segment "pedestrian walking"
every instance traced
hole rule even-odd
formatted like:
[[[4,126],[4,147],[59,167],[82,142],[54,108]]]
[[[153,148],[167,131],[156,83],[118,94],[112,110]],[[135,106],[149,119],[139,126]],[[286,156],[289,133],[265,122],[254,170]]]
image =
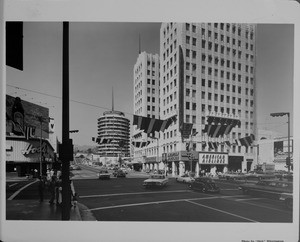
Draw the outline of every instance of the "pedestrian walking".
[[[56,197],[56,204],[57,206],[61,205],[62,201],[62,182],[60,178],[59,177],[56,181],[55,187]]]
[[[50,199],[49,203],[52,204],[54,203],[55,197],[56,180],[56,178],[57,177],[53,176],[52,175],[51,180],[49,185]]]
[[[39,201],[42,202],[43,202],[44,198],[44,195],[45,183],[42,177],[40,175],[39,178],[38,188],[39,196]]]

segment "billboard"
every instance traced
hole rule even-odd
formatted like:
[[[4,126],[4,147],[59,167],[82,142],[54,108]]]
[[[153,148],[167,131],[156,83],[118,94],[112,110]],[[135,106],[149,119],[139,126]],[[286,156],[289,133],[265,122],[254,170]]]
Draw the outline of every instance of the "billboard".
[[[13,97],[6,94],[6,134],[21,135],[21,128],[28,126],[33,127],[35,130],[33,136],[38,138],[41,137],[41,125],[39,119],[40,116],[43,120],[42,125],[42,137],[48,139],[49,137],[49,109],[45,107],[29,102],[25,101],[18,97]],[[18,123],[18,126],[14,125],[14,124]]]

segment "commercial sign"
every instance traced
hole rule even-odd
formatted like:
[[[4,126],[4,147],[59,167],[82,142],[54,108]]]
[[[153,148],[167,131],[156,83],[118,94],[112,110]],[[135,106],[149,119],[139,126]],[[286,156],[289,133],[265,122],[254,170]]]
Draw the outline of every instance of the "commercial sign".
[[[157,162],[157,157],[156,156],[154,157],[147,157],[146,156],[145,161],[151,163],[149,162],[154,163],[152,162]],[[159,158],[158,161],[159,163]]]
[[[194,160],[194,161],[198,160],[199,157],[198,152],[194,151],[181,151],[177,152],[165,153],[163,155],[163,160],[166,161],[170,162],[173,161],[187,161]]]
[[[228,163],[228,154],[226,153],[199,153],[199,163],[202,164],[218,164],[227,165]]]

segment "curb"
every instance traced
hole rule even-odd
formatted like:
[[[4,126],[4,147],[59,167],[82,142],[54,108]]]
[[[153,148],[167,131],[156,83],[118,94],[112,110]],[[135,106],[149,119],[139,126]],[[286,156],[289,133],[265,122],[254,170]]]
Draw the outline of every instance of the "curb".
[[[77,203],[76,209],[76,213],[78,213],[78,219],[79,217],[81,221],[97,221],[97,220],[94,216],[90,210],[89,212],[88,206],[87,208],[84,204],[80,203]]]

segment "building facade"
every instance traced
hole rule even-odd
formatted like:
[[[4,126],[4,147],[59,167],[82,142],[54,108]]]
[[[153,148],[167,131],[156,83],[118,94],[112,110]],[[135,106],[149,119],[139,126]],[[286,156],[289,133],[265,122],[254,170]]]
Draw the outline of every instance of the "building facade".
[[[135,115],[154,118],[159,118],[160,111],[160,107],[159,70],[159,54],[152,54],[144,52],[141,52],[138,57],[133,71],[133,84],[134,90],[133,94],[134,98],[133,102],[134,112]],[[137,146],[133,146],[133,163],[147,163],[147,159],[151,160],[157,165],[159,161],[158,145],[159,145],[159,134],[155,137],[151,137],[142,131],[137,129],[136,127],[133,127],[132,143],[135,144],[138,142],[150,142],[147,146],[143,147]]]
[[[130,157],[130,148],[129,144],[130,136],[130,132],[129,119],[126,118],[123,112],[117,111],[111,110],[113,111],[108,111],[104,112],[102,117],[98,118],[98,138],[101,140],[105,140],[105,142],[100,142],[98,148],[98,154],[104,157]]]
[[[291,165],[293,165],[293,137],[290,137],[290,152],[288,155],[288,148],[289,142],[287,137],[273,137],[275,138],[266,139],[262,139],[257,142],[258,147],[257,162],[257,166],[272,165],[276,171],[286,171],[288,170],[286,162],[286,160],[288,156],[289,155],[291,159]]]
[[[18,97],[13,97],[6,94],[6,172],[17,172],[19,176],[25,176],[25,174],[33,174],[34,170],[39,171],[35,173],[41,174],[39,169],[42,169],[42,174],[45,174],[47,168],[53,168],[56,164],[58,167],[54,146],[49,139],[52,135],[48,108],[29,102],[22,100]]]
[[[177,152],[185,152],[187,143],[191,143],[191,150],[199,152],[199,156],[192,163],[178,159],[171,161],[167,160],[169,168],[173,175],[179,175],[188,170],[192,170],[197,174],[202,170],[209,172],[215,172],[231,170],[235,171],[239,170],[243,171],[252,169],[253,161],[253,147],[247,147],[236,144],[236,140],[255,133],[255,77],[256,47],[255,43],[256,33],[256,25],[247,24],[210,23],[162,23],[160,31],[160,117],[165,120],[177,112],[179,116],[179,120],[168,128],[162,135],[160,142],[161,153],[168,157]],[[228,135],[211,140],[203,131],[207,122],[207,117],[216,116],[235,117],[240,121],[239,125],[233,128]],[[192,123],[192,135],[187,139],[183,139],[180,124],[180,114],[184,123]],[[219,144],[214,150],[205,143],[213,141]],[[225,145],[225,141],[230,142],[230,146]],[[226,156],[220,160],[215,157],[222,157]]]

